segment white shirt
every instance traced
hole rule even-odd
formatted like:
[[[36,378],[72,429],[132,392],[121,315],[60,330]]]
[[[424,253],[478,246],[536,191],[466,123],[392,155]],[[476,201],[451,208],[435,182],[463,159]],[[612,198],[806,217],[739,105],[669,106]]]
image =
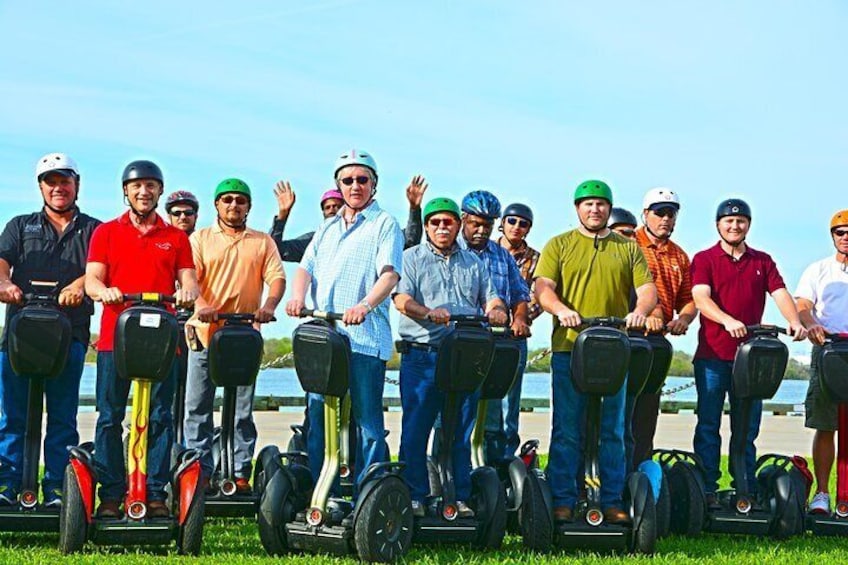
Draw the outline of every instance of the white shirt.
[[[830,257],[816,262],[807,267],[803,273],[795,292],[795,297],[807,299],[814,304],[813,315],[814,319],[830,333],[848,333],[848,274],[834,257]]]

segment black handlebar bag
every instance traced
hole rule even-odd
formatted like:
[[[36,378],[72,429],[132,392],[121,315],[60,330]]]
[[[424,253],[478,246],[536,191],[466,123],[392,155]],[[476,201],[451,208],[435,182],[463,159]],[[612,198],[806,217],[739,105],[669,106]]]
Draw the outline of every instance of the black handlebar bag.
[[[833,402],[840,403],[848,403],[848,341],[837,341],[827,343],[821,348],[818,366],[820,373],[819,373],[824,391]]]
[[[756,336],[739,346],[733,363],[732,378],[733,393],[740,398],[770,399],[777,392],[784,375],[788,361],[788,347],[776,337],[768,336]]]
[[[208,367],[210,379],[216,386],[227,387],[249,386],[255,383],[260,368],[263,352],[264,342],[260,332],[249,325],[225,325],[213,334],[209,344],[208,353]]]
[[[20,309],[11,319],[7,340],[7,350],[11,367],[16,374],[23,377],[50,378],[58,376],[64,369],[69,353],[72,336],[72,328],[68,317],[55,305],[30,304]]]
[[[579,334],[575,342],[571,357],[572,380],[576,389],[581,393],[608,396],[617,394],[623,385],[630,366],[631,347],[629,338],[623,331],[609,327],[590,327]]]
[[[637,396],[643,391],[650,376],[653,363],[653,349],[651,343],[645,336],[636,334],[629,334],[630,346],[630,360],[627,378],[628,395],[633,396]]]
[[[470,393],[478,389],[487,377],[494,357],[495,349],[495,340],[490,331],[480,327],[456,326],[443,340],[438,351],[436,365],[436,384],[443,392]]]
[[[126,309],[119,316],[115,325],[113,357],[117,374],[123,379],[137,379],[155,382],[161,382],[168,378],[175,357],[179,335],[179,326],[175,315],[163,308],[145,305],[138,305]]]
[[[519,344],[514,340],[507,337],[496,337],[493,358],[489,372],[481,387],[481,399],[500,399],[504,398],[513,385],[519,372],[520,356]]]
[[[343,397],[348,390],[351,360],[351,351],[348,337],[338,332],[328,322],[321,320],[313,320],[300,325],[294,330],[292,338],[292,348],[294,356],[295,369],[302,387],[306,392],[337,397]]]

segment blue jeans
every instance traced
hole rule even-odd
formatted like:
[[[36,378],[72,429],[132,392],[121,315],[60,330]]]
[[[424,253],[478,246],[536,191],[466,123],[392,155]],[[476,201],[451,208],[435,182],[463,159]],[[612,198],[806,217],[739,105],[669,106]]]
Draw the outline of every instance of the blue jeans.
[[[427,445],[437,417],[444,407],[445,394],[436,386],[435,375],[437,353],[416,349],[402,355],[400,374],[400,390],[402,406],[402,428],[399,459],[405,463],[403,477],[409,486],[412,500],[423,501],[430,493],[427,463]],[[457,500],[468,500],[471,494],[471,456],[470,441],[475,422],[478,394],[474,393],[461,400],[460,412],[452,445],[453,471],[455,482],[455,492]]]
[[[99,413],[95,433],[95,465],[100,484],[99,495],[101,501],[121,502],[126,493],[127,485],[124,455],[122,423],[126,414],[127,403],[131,382],[117,375],[112,352],[99,352],[97,358],[96,404]],[[176,359],[169,375],[163,382],[154,384],[151,391],[147,463],[147,500],[164,500],[166,496],[164,489],[170,478],[170,453],[174,438],[173,419],[171,409],[178,369]]]
[[[733,362],[714,359],[697,359],[693,361],[697,394],[697,421],[693,442],[694,451],[701,459],[706,470],[705,483],[705,492],[714,493],[718,488],[721,441],[720,428],[725,396],[729,396],[731,425],[741,416],[741,401],[732,392],[732,372]],[[756,451],[754,442],[758,436],[762,414],[762,401],[758,399],[752,402],[745,454],[749,491],[754,494],[758,488],[754,474],[756,469]]]
[[[84,363],[86,345],[74,339],[71,344],[69,354],[63,371],[56,378],[44,379],[44,388],[47,410],[47,426],[43,442],[45,470],[42,486],[45,493],[61,488],[65,469],[69,459],[67,448],[78,445],[77,417],[80,381]],[[12,369],[6,352],[0,352],[0,397],[2,401],[2,413],[0,417],[0,484],[11,486],[18,491],[22,480],[22,464],[27,413],[29,379],[17,375]]]
[[[349,381],[349,391],[351,402],[351,412],[357,423],[356,429],[350,431],[358,435],[357,453],[355,459],[357,463],[356,474],[357,487],[370,464],[388,461],[388,450],[385,441],[382,398],[383,394],[386,363],[377,357],[352,352]],[[317,480],[323,463],[324,455],[324,404],[322,395],[310,393],[308,397],[308,406],[309,428],[307,436],[307,450],[313,479]]]
[[[496,436],[494,442],[487,442],[487,461],[491,455],[495,455],[496,459],[508,459],[514,456],[520,444],[519,425],[520,406],[522,391],[522,385],[528,350],[526,339],[515,340],[520,350],[519,367],[515,382],[504,399],[492,400],[488,401],[486,424],[487,437],[493,434]],[[503,446],[502,453],[491,454],[488,449],[499,444]]]
[[[574,507],[578,494],[577,479],[582,480],[578,473],[584,450],[581,431],[586,413],[586,396],[577,392],[571,379],[571,352],[555,352],[552,356],[553,425],[547,471],[555,507]],[[624,415],[626,388],[626,381],[617,394],[603,399],[601,413],[599,461],[601,485],[600,500],[602,508],[621,507],[625,478]]]

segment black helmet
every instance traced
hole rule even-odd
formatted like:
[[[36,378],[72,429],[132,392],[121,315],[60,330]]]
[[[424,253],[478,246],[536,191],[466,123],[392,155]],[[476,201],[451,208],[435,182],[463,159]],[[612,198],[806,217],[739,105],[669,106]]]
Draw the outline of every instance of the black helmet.
[[[154,162],[144,160],[130,162],[124,169],[122,177],[122,183],[125,184],[131,180],[146,179],[153,179],[159,181],[164,187],[164,180],[162,171]]]
[[[514,203],[509,205],[503,210],[502,217],[514,216],[528,220],[532,226],[534,220],[532,211],[530,207],[520,203]]]
[[[620,207],[613,207],[611,210],[610,215],[608,219],[607,226],[611,228],[617,225],[622,224],[636,226],[638,225],[637,219],[632,213],[625,209]]]
[[[738,215],[746,217],[750,221],[752,217],[750,206],[743,200],[736,198],[731,198],[723,201],[718,205],[716,213],[716,220],[717,222],[724,217]]]

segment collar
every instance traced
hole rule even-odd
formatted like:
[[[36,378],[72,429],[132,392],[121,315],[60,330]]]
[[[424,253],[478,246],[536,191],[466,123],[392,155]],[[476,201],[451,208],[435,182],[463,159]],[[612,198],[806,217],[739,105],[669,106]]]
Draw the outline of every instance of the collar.
[[[456,242],[460,248],[473,252],[477,255],[481,255],[486,252],[491,250],[492,245],[500,245],[489,239],[487,242],[486,246],[479,250],[475,249],[468,245],[468,243],[462,233],[460,233],[457,238]]]
[[[136,226],[132,222],[130,218],[131,210],[127,210],[127,211],[117,218],[117,221],[122,224],[128,225],[136,229]],[[151,229],[155,230],[161,229],[168,226],[159,214],[154,211],[154,213],[156,220]]]
[[[356,215],[352,224],[350,225],[355,225],[360,221],[359,218],[362,217],[364,222],[377,215],[381,210],[375,197],[368,206],[360,210]],[[336,215],[328,220],[332,222],[340,221],[344,222],[344,211],[348,208],[346,204],[339,210]]]
[[[212,225],[210,226],[212,233],[217,233],[222,234],[229,237],[246,237],[251,230],[247,225],[244,230],[235,236],[231,236],[230,234],[226,234],[220,224],[217,217],[216,218]]]
[[[521,239],[521,244],[517,247],[513,247],[508,249],[502,245],[502,241],[506,238],[503,234],[497,239],[497,244],[502,247],[506,250],[512,255],[520,255],[528,251],[529,247],[525,239]]]
[[[636,229],[635,233],[637,241],[640,247],[647,248],[654,248],[661,250],[669,246],[671,242],[671,239],[662,240],[658,243],[653,242],[650,237],[645,226],[643,225]]]
[[[425,244],[429,251],[435,255],[440,258],[447,259],[449,258],[461,249],[456,240],[448,251],[447,254],[443,254],[433,245],[429,239],[425,239]]]

